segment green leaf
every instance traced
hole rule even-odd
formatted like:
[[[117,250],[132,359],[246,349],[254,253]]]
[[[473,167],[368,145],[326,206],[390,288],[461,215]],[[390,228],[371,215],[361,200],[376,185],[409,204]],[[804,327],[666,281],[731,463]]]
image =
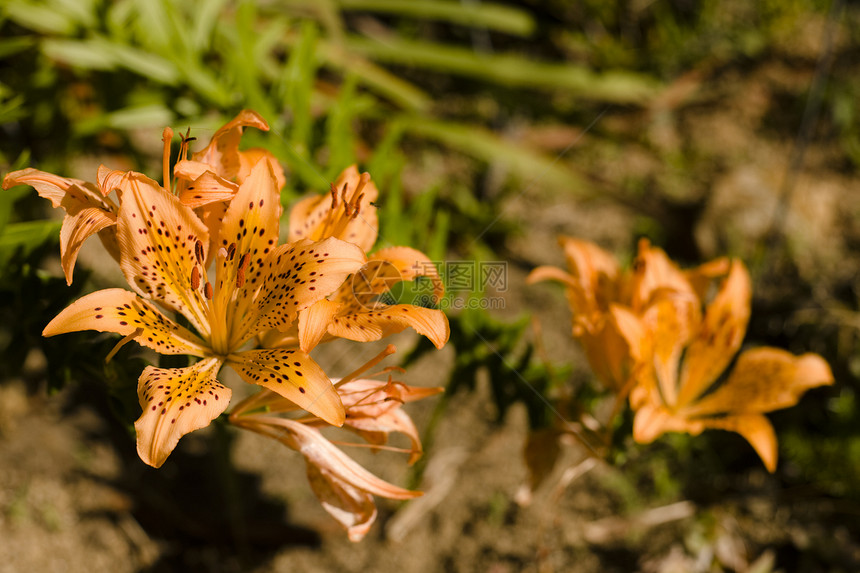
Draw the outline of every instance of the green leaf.
[[[406,3],[402,0],[336,0],[343,10],[393,14],[406,17],[441,20],[477,28],[483,28],[521,36],[528,36],[534,31],[534,21],[529,14],[521,10],[506,5],[479,2],[469,3],[457,1],[427,0],[410,0]]]

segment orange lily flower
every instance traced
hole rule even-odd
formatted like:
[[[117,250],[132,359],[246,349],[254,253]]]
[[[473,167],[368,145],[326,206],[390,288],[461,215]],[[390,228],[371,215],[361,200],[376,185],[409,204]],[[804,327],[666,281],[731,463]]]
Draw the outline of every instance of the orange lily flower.
[[[568,237],[560,237],[559,242],[565,253],[569,272],[550,266],[536,267],[527,278],[528,285],[545,280],[555,280],[565,285],[568,303],[573,313],[572,334],[582,345],[590,365],[597,376],[610,390],[623,397],[629,391],[636,365],[643,359],[639,347],[631,346],[625,333],[637,327],[637,318],[650,303],[653,297],[670,292],[681,294],[688,300],[695,301],[704,279],[726,271],[726,259],[718,259],[689,271],[682,271],[668,258],[663,250],[652,246],[644,239],[639,241],[637,258],[632,269],[624,271],[612,255],[591,242]]]
[[[798,357],[777,348],[757,348],[742,352],[724,382],[715,385],[740,348],[749,319],[751,292],[750,277],[741,261],[732,261],[728,275],[718,293],[702,314],[701,303],[690,305],[689,300],[672,293],[658,295],[642,317],[642,329],[626,331],[631,345],[640,348],[640,354],[652,357],[638,371],[636,384],[630,396],[630,403],[635,412],[633,438],[640,443],[649,443],[665,432],[685,432],[696,435],[709,428],[733,431],[742,435],[754,448],[770,472],[774,472],[777,461],[777,441],[773,427],[763,413],[793,406],[807,389],[834,383],[829,365],[819,355],[810,353]]]
[[[305,456],[309,483],[324,508],[346,528],[351,541],[360,541],[374,522],[377,514],[372,495],[393,499],[404,500],[420,496],[421,492],[407,490],[384,481],[370,473],[345,454],[322,435],[318,428],[327,426],[326,422],[315,417],[305,418],[282,418],[277,415],[294,413],[298,410],[293,403],[265,389],[236,406],[229,417],[232,424],[278,440]],[[356,379],[358,375],[394,351],[394,346],[390,346],[358,371],[334,383],[346,410],[344,427],[356,433],[376,448],[385,447],[389,433],[396,431],[403,433],[409,438],[412,445],[409,463],[414,463],[422,454],[418,432],[409,416],[401,408],[403,403],[424,398],[441,392],[443,388],[416,388],[389,379],[387,383],[369,379]]]
[[[238,188],[217,229],[211,232],[188,206],[152,180],[140,174],[111,175],[111,184],[122,192],[116,228],[122,269],[134,293],[118,289],[101,290],[79,299],[50,322],[42,334],[48,336],[83,330],[114,332],[163,354],[188,354],[202,359],[188,368],[161,369],[147,366],[139,380],[138,392],[143,414],[135,423],[141,460],[157,468],[164,462],[182,435],[205,426],[226,408],[232,393],[215,379],[220,367],[226,362],[247,382],[268,388],[332,424],[342,425],[345,413],[340,398],[322,369],[306,354],[296,349],[240,350],[248,340],[265,330],[287,330],[301,311],[336,290],[347,276],[361,267],[366,258],[358,247],[333,238],[314,243],[307,241],[277,246],[280,210],[277,178],[266,161],[259,161]],[[197,332],[192,332],[171,319],[150,301],[184,316]],[[208,266],[214,261],[214,282],[209,282]],[[210,239],[218,248],[214,256],[209,256]]]
[[[301,313],[295,329],[287,333],[269,333],[262,338],[263,347],[272,347],[299,344],[303,351],[308,352],[320,343],[339,338],[362,342],[374,341],[411,327],[420,334],[426,336],[440,349],[447,341],[450,334],[448,319],[442,311],[409,304],[386,304],[380,299],[401,281],[412,281],[419,277],[427,277],[433,282],[433,300],[439,301],[444,293],[444,287],[434,264],[422,252],[406,247],[388,247],[368,256],[367,264],[329,298],[320,301]],[[338,237],[358,245],[367,253],[376,241],[378,220],[375,207],[371,203],[379,194],[368,173],[359,175],[355,164],[343,171],[331,189],[330,202],[324,196],[305,198],[292,209],[290,217],[290,240],[312,239],[319,240],[328,237]]]

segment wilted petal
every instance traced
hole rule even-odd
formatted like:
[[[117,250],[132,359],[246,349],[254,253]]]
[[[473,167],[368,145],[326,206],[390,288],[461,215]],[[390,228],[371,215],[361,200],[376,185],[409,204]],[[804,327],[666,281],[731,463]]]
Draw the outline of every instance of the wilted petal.
[[[529,433],[523,448],[523,455],[529,474],[528,484],[531,491],[536,490],[552,472],[559,457],[561,450],[559,440],[559,432],[553,428],[545,428],[538,430],[534,430]]]
[[[137,447],[139,455],[144,462],[154,467],[160,467],[183,435],[206,426],[226,409],[231,397],[231,390],[219,384],[215,377],[222,362],[217,358],[208,358],[186,368],[161,369],[148,366],[139,379],[138,395],[143,414],[135,423],[137,434]]]
[[[192,211],[154,181],[140,174],[130,172],[120,186],[124,190],[118,222],[118,237],[122,256],[121,267],[131,287],[142,296],[159,300],[171,309],[183,314],[204,337],[210,334],[206,301],[203,297],[202,285],[192,288],[192,270],[198,264],[195,246],[199,241],[205,249],[208,245],[208,231]]]
[[[203,342],[195,335],[166,317],[152,305],[131,292],[120,289],[105,289],[82,297],[66,308],[45,327],[42,335],[49,336],[85,330],[94,330],[102,332],[112,332],[127,336],[140,329],[140,333],[134,337],[135,341],[162,354],[189,354],[197,356],[204,356],[206,352]]]
[[[734,260],[729,274],[716,297],[708,306],[698,332],[686,349],[684,362],[680,374],[680,387],[678,395],[678,405],[682,406],[693,402],[706,391],[727,367],[739,349],[744,337],[750,313],[751,286],[749,276],[743,264]]]
[[[375,521],[377,512],[372,495],[354,487],[348,483],[338,478],[331,472],[312,464],[308,462],[306,469],[308,480],[312,490],[325,510],[340,523],[347,531],[349,540],[353,542],[361,541]]]
[[[231,356],[227,361],[246,382],[262,386],[293,402],[302,408],[335,426],[342,426],[345,416],[343,404],[331,381],[319,365],[306,354],[297,350],[279,349],[249,350]]]
[[[819,355],[810,353],[798,356],[777,348],[764,347],[745,351],[739,357],[730,375],[721,386],[695,404],[688,406],[685,410],[694,416],[705,416],[732,413],[762,413],[793,406],[808,389],[833,383],[833,377],[829,366]]]

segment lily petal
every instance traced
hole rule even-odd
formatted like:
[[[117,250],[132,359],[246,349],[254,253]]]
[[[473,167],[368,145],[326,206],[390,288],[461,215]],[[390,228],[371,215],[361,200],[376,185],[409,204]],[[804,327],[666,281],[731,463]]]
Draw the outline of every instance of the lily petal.
[[[698,402],[684,409],[692,416],[705,416],[732,413],[762,413],[794,406],[806,391],[815,387],[832,384],[834,380],[830,368],[821,356],[809,353],[798,357],[778,348],[763,347],[742,352],[733,370],[724,383],[712,393],[707,395]]]
[[[212,167],[216,174],[228,180],[236,179],[241,167],[239,145],[242,133],[245,127],[254,127],[263,131],[268,131],[269,127],[265,120],[257,113],[249,110],[242,110],[235,118],[225,124],[214,134],[208,146],[202,150],[192,155],[192,160],[204,163]]]
[[[370,250],[376,241],[378,230],[378,219],[375,208],[371,204],[378,197],[378,190],[368,174],[359,174],[357,166],[353,165],[343,171],[332,186],[332,195],[311,196],[301,201],[291,210],[289,228],[290,232],[288,240],[294,242],[303,239],[319,241],[329,237],[335,237],[358,245],[366,252]]]
[[[275,248],[278,238],[281,208],[275,179],[267,163],[260,162],[253,170],[250,176],[244,181],[227,209],[220,226],[217,243],[219,249],[224,249],[225,256],[217,258],[216,274],[215,307],[224,310],[223,314],[225,331],[234,332],[233,323],[243,320],[248,312],[253,298],[260,285],[265,257]],[[231,348],[244,341],[234,337]]]
[[[374,341],[411,327],[420,334],[427,337],[437,348],[443,348],[450,335],[450,328],[447,317],[442,311],[404,304],[381,307],[363,312],[336,316],[328,326],[328,333],[334,336],[361,342]]]
[[[102,332],[112,332],[127,336],[141,328],[140,334],[134,337],[135,341],[162,354],[188,354],[201,357],[206,354],[205,344],[197,336],[165,316],[151,304],[131,292],[121,289],[104,289],[80,298],[57,315],[45,328],[42,334],[46,337],[85,330],[94,330]]]
[[[694,294],[693,288],[684,272],[671,260],[662,249],[652,247],[647,239],[641,239],[638,248],[638,253],[634,267],[633,275],[630,280],[631,298],[631,306],[636,313],[642,312],[653,303],[653,298],[668,290],[679,293]]]
[[[610,302],[618,299],[617,283],[620,272],[618,264],[612,255],[593,243],[569,237],[562,236],[558,240],[565,253],[569,270],[571,275],[578,286],[567,292],[574,313],[587,316],[592,313],[606,311]]]
[[[680,374],[680,386],[677,405],[681,407],[691,403],[701,396],[727,367],[741,346],[750,316],[751,285],[749,275],[741,261],[733,261],[729,274],[715,298],[707,307],[700,329],[687,348],[684,362]]]
[[[208,231],[192,211],[154,181],[138,173],[129,173],[119,185],[124,193],[118,221],[118,237],[122,254],[121,267],[131,287],[143,297],[157,299],[171,309],[183,314],[203,336],[209,336],[210,330],[201,285],[192,288],[192,270],[198,263],[195,246],[199,241],[205,247],[209,244]]]
[[[31,168],[27,168],[7,174],[3,181],[4,190],[16,185],[29,185],[35,188],[40,196],[50,200],[53,206],[63,208],[66,212],[60,234],[61,263],[68,284],[72,284],[74,267],[78,253],[85,240],[92,235],[115,225],[116,215],[111,204],[103,198],[98,188],[90,183],[75,179],[61,177]],[[104,245],[113,257],[117,253],[110,245],[115,231],[111,230],[108,234],[102,235]]]
[[[236,184],[216,175],[210,171],[205,171],[193,180],[180,191],[179,198],[182,203],[190,208],[195,209],[213,202],[230,201],[235,195],[239,186]]]
[[[246,382],[262,386],[293,402],[314,415],[335,426],[341,426],[345,418],[345,411],[340,398],[331,381],[319,365],[305,353],[295,350],[278,348],[274,349],[244,351],[230,356],[228,362]]]
[[[356,543],[362,540],[376,520],[377,510],[372,495],[353,486],[339,478],[331,472],[311,463],[307,463],[306,470],[308,480],[312,490],[325,510],[345,528],[350,541]]]
[[[296,244],[284,245],[269,253],[263,274],[262,286],[256,295],[253,311],[244,314],[242,328],[236,331],[243,340],[261,331],[275,329],[285,331],[296,318],[297,313],[329,295],[342,284],[345,278],[360,268],[365,262],[365,255],[358,246],[334,238],[330,238],[318,243],[301,242]]]
[[[298,339],[300,343],[300,347],[303,352],[309,352],[320,343],[326,334],[329,326],[335,317],[340,306],[337,302],[330,301],[323,298],[298,314]]]
[[[135,423],[138,454],[144,462],[156,468],[162,465],[183,435],[206,426],[226,409],[231,397],[231,390],[219,384],[215,378],[222,361],[217,358],[207,358],[188,368],[161,369],[148,366],[139,379],[138,394],[143,413]]]
[[[777,438],[772,425],[765,416],[757,414],[729,416],[724,418],[705,419],[701,422],[708,428],[737,432],[742,436],[752,445],[762,460],[767,470],[772,474],[776,468],[778,455]]]

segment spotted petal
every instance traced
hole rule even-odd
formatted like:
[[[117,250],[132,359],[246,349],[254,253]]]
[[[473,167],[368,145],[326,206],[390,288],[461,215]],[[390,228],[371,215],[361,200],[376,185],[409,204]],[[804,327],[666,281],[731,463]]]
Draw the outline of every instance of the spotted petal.
[[[379,307],[371,310],[349,314],[340,314],[334,318],[327,328],[330,335],[361,342],[374,341],[411,327],[420,334],[427,337],[438,348],[442,348],[450,336],[450,328],[447,317],[442,311],[406,304]]]
[[[138,454],[144,462],[156,468],[162,465],[183,435],[206,426],[226,409],[231,397],[231,390],[219,384],[215,378],[222,361],[217,358],[208,358],[186,368],[161,369],[148,366],[139,379],[138,396],[144,414],[135,422]]]
[[[133,338],[137,342],[162,354],[187,354],[203,357],[206,353],[205,344],[195,335],[165,316],[150,303],[129,291],[118,289],[106,289],[89,294],[76,301],[54,318],[44,329],[43,336],[49,336],[85,330],[94,330],[102,332],[112,332],[127,336],[137,333]]]
[[[319,365],[302,351],[278,348],[278,349],[244,351],[229,357],[229,363],[246,382],[262,386],[293,402],[302,408],[335,426],[340,426],[344,423],[345,412],[340,398],[328,377]]]
[[[793,406],[798,402],[802,394],[813,387],[833,384],[833,376],[828,365],[820,355],[808,353],[801,356],[795,356],[781,349],[765,347],[742,352],[729,377],[716,390],[685,409],[692,416],[707,416],[731,413],[762,413]]]
[[[207,307],[200,284],[193,285],[192,270],[199,265],[195,247],[199,241],[205,254],[209,242],[208,231],[192,211],[154,181],[140,174],[130,172],[120,184],[123,194],[118,223],[118,237],[122,255],[121,267],[131,287],[143,297],[156,299],[171,309],[183,314],[204,337],[210,334]]]
[[[94,234],[116,225],[116,214],[113,207],[101,194],[98,188],[90,183],[75,179],[61,177],[35,169],[29,168],[7,174],[3,182],[4,189],[24,184],[33,186],[41,197],[49,199],[54,207],[62,207],[66,212],[60,235],[61,264],[68,284],[72,283],[74,267],[78,253],[85,240]],[[114,232],[103,235],[103,242],[113,256],[116,250],[111,249]]]
[[[239,323],[248,312],[255,293],[259,288],[264,270],[263,265],[268,254],[275,248],[278,238],[281,208],[275,178],[267,163],[261,161],[254,169],[249,177],[244,181],[227,209],[220,226],[216,244],[225,255],[217,258],[215,294],[215,306],[226,323],[227,332],[235,332],[234,323]],[[233,337],[232,348],[244,341]]]
[[[242,327],[234,331],[244,340],[260,331],[274,329],[285,331],[296,318],[297,313],[329,295],[342,284],[346,277],[361,267],[365,261],[364,253],[355,245],[334,238],[330,238],[318,243],[301,242],[296,244],[284,245],[269,253],[265,263],[262,284],[254,299],[255,303],[250,312],[244,313]]]

